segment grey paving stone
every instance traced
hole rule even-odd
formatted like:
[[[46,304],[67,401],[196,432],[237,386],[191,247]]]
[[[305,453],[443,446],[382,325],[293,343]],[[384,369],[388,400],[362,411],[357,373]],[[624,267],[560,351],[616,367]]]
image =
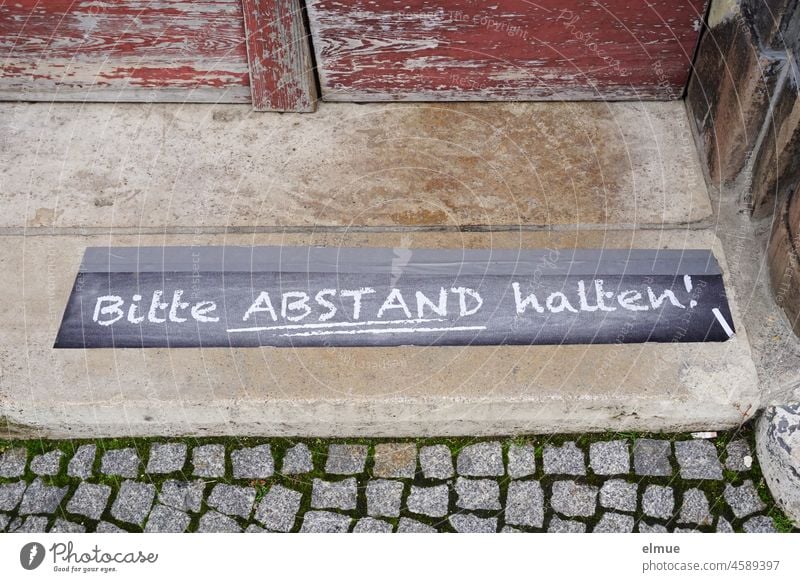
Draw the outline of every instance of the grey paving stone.
[[[373,476],[380,478],[414,478],[417,466],[417,446],[413,443],[381,443],[375,445],[373,459],[374,457]]]
[[[6,450],[0,454],[0,478],[12,478],[22,476],[25,470],[27,459],[27,449],[19,447]]]
[[[282,532],[289,532],[294,528],[296,516],[301,506],[302,494],[279,484],[274,484],[258,504],[254,518],[270,530]]]
[[[184,443],[153,443],[150,448],[148,464],[146,470],[148,473],[159,474],[165,474],[182,470],[185,463],[187,454],[187,445]]]
[[[578,521],[570,520],[563,520],[557,516],[554,515],[551,519],[547,529],[548,533],[586,533],[586,524]]]
[[[101,460],[101,472],[106,475],[115,475],[130,478],[136,478],[139,474],[140,460],[135,448],[126,448],[125,449],[109,450],[104,453]]]
[[[727,456],[725,465],[728,469],[739,472],[749,471],[752,466],[753,459],[749,444],[743,440],[730,441],[726,446],[726,450]]]
[[[669,476],[673,473],[670,461],[670,442],[665,440],[643,439],[637,439],[633,446],[634,468],[636,474],[644,476]]]
[[[243,487],[221,483],[214,486],[207,500],[208,506],[213,508],[224,514],[241,517],[248,520],[252,512],[256,496],[256,490],[252,487]]]
[[[271,453],[271,449],[270,445],[266,444],[250,448],[244,448],[232,452],[231,457],[233,469],[233,477],[236,479],[264,479],[272,476],[274,472],[274,461]]]
[[[719,515],[717,522],[716,531],[719,533],[734,533],[734,530],[731,524],[723,517]]]
[[[205,487],[205,483],[198,479],[190,482],[174,480],[168,480],[163,483],[158,498],[160,503],[183,512],[192,512],[196,513],[200,511],[202,504]]]
[[[646,487],[642,499],[642,508],[644,513],[651,517],[666,519],[670,519],[673,514],[675,502],[673,489],[670,487],[650,484]]]
[[[30,466],[32,472],[37,475],[44,476],[49,476],[56,475],[60,472],[61,461],[64,454],[61,450],[56,449],[40,455],[35,456],[32,460]]]
[[[613,475],[626,474],[630,472],[630,460],[628,442],[625,440],[617,440],[613,441],[606,441],[591,443],[589,451],[590,462],[590,466],[593,472],[597,475]]]
[[[722,469],[716,448],[711,441],[700,439],[675,442],[675,454],[680,470],[681,478],[688,479],[722,480],[723,476]]]
[[[393,529],[393,525],[382,520],[369,517],[364,517],[366,518],[359,519],[354,528],[352,533],[391,533]]]
[[[312,492],[311,507],[318,509],[331,508],[335,508],[345,510],[351,510],[356,508],[357,500],[357,484],[356,479],[352,477],[344,480],[333,482],[315,478],[312,484]]]
[[[585,475],[586,471],[585,460],[583,451],[573,442],[566,442],[561,446],[545,445],[543,455],[543,465],[545,474],[572,475]]]
[[[173,508],[157,504],[151,512],[144,530],[147,533],[183,533],[189,526],[191,519],[189,515]]]
[[[347,516],[331,512],[323,511],[309,511],[305,513],[300,531],[304,533],[346,533],[349,529],[352,519]]]
[[[472,514],[458,513],[449,517],[449,521],[454,530],[459,533],[496,533],[498,520],[494,517],[482,518]]]
[[[244,532],[247,533],[270,533],[270,531],[260,526],[254,524],[250,524],[245,528]]]
[[[367,507],[367,515],[378,517],[399,517],[404,486],[402,482],[390,480],[372,480],[367,483],[366,491]]]
[[[574,481],[557,481],[553,483],[551,499],[550,498],[551,507],[557,512],[568,517],[573,517],[582,516],[586,517],[593,516],[596,510],[598,492],[598,488],[594,486],[578,484]]]
[[[209,444],[192,448],[192,455],[193,475],[201,477],[224,477],[225,473],[225,449],[223,445],[219,444]]]
[[[425,478],[432,479],[450,479],[454,474],[454,468],[450,449],[445,445],[433,445],[420,448],[419,457],[420,467]]]
[[[8,532],[13,533],[45,533],[49,518],[44,516],[29,516],[23,521],[21,517],[16,519],[8,526]]]
[[[648,524],[647,522],[641,521],[638,525],[638,531],[641,533],[668,533],[668,529],[664,525],[656,523],[657,524]]]
[[[125,480],[122,484],[112,505],[111,510],[111,515],[117,520],[141,526],[145,520],[153,503],[156,491],[155,486],[151,484]]]
[[[406,502],[407,509],[413,513],[435,517],[443,517],[448,514],[449,498],[449,489],[445,484],[429,487],[412,486]]]
[[[628,482],[622,479],[609,479],[603,483],[600,489],[600,504],[605,508],[614,509],[627,512],[635,512],[637,503],[637,484]]]
[[[243,530],[238,523],[232,518],[212,510],[205,513],[200,518],[197,530],[198,533],[238,533]]]
[[[20,515],[35,514],[47,514],[55,512],[68,490],[66,486],[62,487],[48,486],[43,483],[41,479],[37,477],[27,488],[20,504],[18,512]]]
[[[464,509],[481,510],[497,510],[501,509],[500,500],[500,490],[499,485],[496,481],[489,479],[468,479],[460,477],[456,480],[455,489],[458,496],[456,503],[457,507]]]
[[[499,531],[502,533],[524,533],[523,531],[517,528],[510,526],[506,525]]]
[[[711,525],[713,521],[713,517],[711,514],[708,500],[705,494],[701,489],[693,488],[684,492],[683,499],[678,521],[680,523],[687,523],[701,525]]]
[[[532,475],[536,472],[535,450],[533,445],[527,444],[520,445],[516,444],[510,444],[508,451],[508,474],[512,479],[516,479]]]
[[[540,482],[527,480],[525,481],[512,481],[508,487],[505,509],[505,523],[507,524],[541,528],[544,520],[544,494]]]
[[[328,448],[328,456],[326,461],[325,472],[337,475],[349,475],[358,474],[364,471],[368,450],[367,445],[335,444],[331,444]]]
[[[281,473],[285,475],[289,475],[302,474],[310,472],[314,470],[312,453],[305,443],[298,443],[286,451],[282,462]]]
[[[433,527],[413,519],[403,517],[400,519],[397,530],[397,533],[437,533],[437,530]]]
[[[49,531],[51,533],[84,533],[86,530],[85,526],[81,524],[68,521],[58,517]]]
[[[27,485],[24,481],[18,481],[10,483],[0,484],[0,511],[13,511],[20,502]]]
[[[4,532],[10,520],[10,516],[4,513],[0,513],[0,532]]]
[[[629,533],[633,532],[634,524],[634,519],[632,516],[613,512],[606,512],[601,517],[593,529],[593,533]]]
[[[459,475],[466,476],[488,477],[489,476],[502,476],[505,472],[503,461],[503,456],[501,444],[496,441],[478,443],[464,447],[459,453],[457,457],[457,471]]]
[[[66,507],[67,512],[84,516],[95,520],[99,520],[105,509],[112,491],[110,487],[106,485],[81,482]]]
[[[673,533],[703,533],[698,530],[694,528],[688,527],[675,527],[673,531]]]
[[[724,491],[724,498],[737,518],[741,518],[764,510],[766,506],[759,496],[751,480],[747,480],[739,487],[726,483]]]
[[[775,533],[777,532],[772,519],[767,516],[759,515],[761,516],[756,516],[749,519],[743,523],[743,530],[747,533]]]
[[[95,532],[100,533],[125,533],[127,531],[109,522],[100,521],[95,529]]]
[[[89,479],[93,474],[93,466],[95,461],[97,448],[95,444],[86,444],[80,446],[69,461],[67,468],[67,472],[68,476],[83,479]]]

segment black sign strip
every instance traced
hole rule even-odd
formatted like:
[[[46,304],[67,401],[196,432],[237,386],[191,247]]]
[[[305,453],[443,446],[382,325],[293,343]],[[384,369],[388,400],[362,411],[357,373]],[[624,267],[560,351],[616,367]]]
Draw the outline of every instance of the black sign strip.
[[[352,265],[339,263],[341,249],[281,248],[280,255],[290,257],[291,269],[214,271],[202,269],[196,256],[218,258],[227,266],[229,257],[218,248],[205,247],[193,257],[183,247],[158,249],[170,270],[130,270],[134,249],[90,249],[69,299],[54,347],[59,348],[239,347],[273,346],[277,347],[518,345],[725,341],[736,333],[718,264],[710,251],[624,251],[634,257],[632,274],[617,252],[580,251],[574,268],[559,255],[552,255],[555,267],[531,270],[535,260],[547,256],[548,251],[511,251],[522,258],[519,263],[491,262],[487,257],[510,251],[486,251],[471,254],[471,268],[460,270],[455,259],[462,251],[409,251],[401,265],[390,259],[398,257],[395,249],[377,249],[384,263],[373,258],[360,264],[366,270],[354,272]],[[301,256],[311,257],[317,267],[325,261],[334,261],[327,271],[297,269]],[[273,261],[277,247],[237,247],[236,260],[264,249]],[[99,258],[104,253],[107,268],[101,271]],[[437,252],[442,258],[441,265],[431,260]],[[194,261],[194,268],[187,270],[184,260]],[[358,249],[357,258],[372,249]],[[144,263],[154,266],[152,255]],[[515,265],[525,264],[521,274]]]

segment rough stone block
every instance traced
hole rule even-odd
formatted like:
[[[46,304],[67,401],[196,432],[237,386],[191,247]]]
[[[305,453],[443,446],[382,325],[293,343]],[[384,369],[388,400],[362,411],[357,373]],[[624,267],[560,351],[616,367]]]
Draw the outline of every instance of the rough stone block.
[[[451,450],[445,445],[434,445],[421,448],[419,454],[420,466],[424,477],[428,479],[448,479],[454,476],[454,469]]]
[[[274,484],[263,498],[256,509],[255,518],[270,530],[281,532],[290,532],[294,527],[296,516],[300,508],[302,497],[301,493],[285,487],[279,484]]]
[[[364,445],[338,444],[331,444],[328,449],[328,457],[326,461],[325,472],[338,475],[349,475],[358,474],[364,471],[368,451],[368,447]]]
[[[381,478],[413,478],[416,472],[417,462],[417,449],[415,443],[383,443],[375,445],[374,452],[374,459],[373,476]]]

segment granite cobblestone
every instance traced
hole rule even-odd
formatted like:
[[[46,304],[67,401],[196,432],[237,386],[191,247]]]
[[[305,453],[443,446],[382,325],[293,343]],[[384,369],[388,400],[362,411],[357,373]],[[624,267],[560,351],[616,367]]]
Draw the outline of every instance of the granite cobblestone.
[[[560,440],[534,436],[506,441],[499,439],[460,444],[458,440],[326,442],[322,440],[288,443],[274,439],[251,439],[232,445],[207,439],[198,444],[169,438],[154,441],[132,439],[109,450],[90,442],[77,445],[0,443],[0,531],[77,533],[81,531],[210,532],[355,532],[359,533],[452,532],[742,532],[761,533],[787,529],[763,484],[750,441],[739,434],[695,435]]]

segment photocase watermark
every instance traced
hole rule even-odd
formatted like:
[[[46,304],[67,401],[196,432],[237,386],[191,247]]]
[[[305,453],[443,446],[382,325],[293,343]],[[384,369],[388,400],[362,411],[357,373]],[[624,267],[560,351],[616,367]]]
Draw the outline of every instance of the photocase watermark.
[[[30,542],[23,546],[20,552],[20,565],[26,570],[34,570],[41,565],[46,555],[44,546],[37,542]]]
[[[97,544],[87,550],[77,549],[72,541],[54,543],[47,551],[41,543],[31,542],[24,545],[20,551],[20,565],[26,570],[33,570],[43,565],[48,555],[51,561],[53,572],[76,573],[109,573],[118,571],[118,565],[135,564],[155,564],[160,554],[140,550],[128,551],[105,551]]]

